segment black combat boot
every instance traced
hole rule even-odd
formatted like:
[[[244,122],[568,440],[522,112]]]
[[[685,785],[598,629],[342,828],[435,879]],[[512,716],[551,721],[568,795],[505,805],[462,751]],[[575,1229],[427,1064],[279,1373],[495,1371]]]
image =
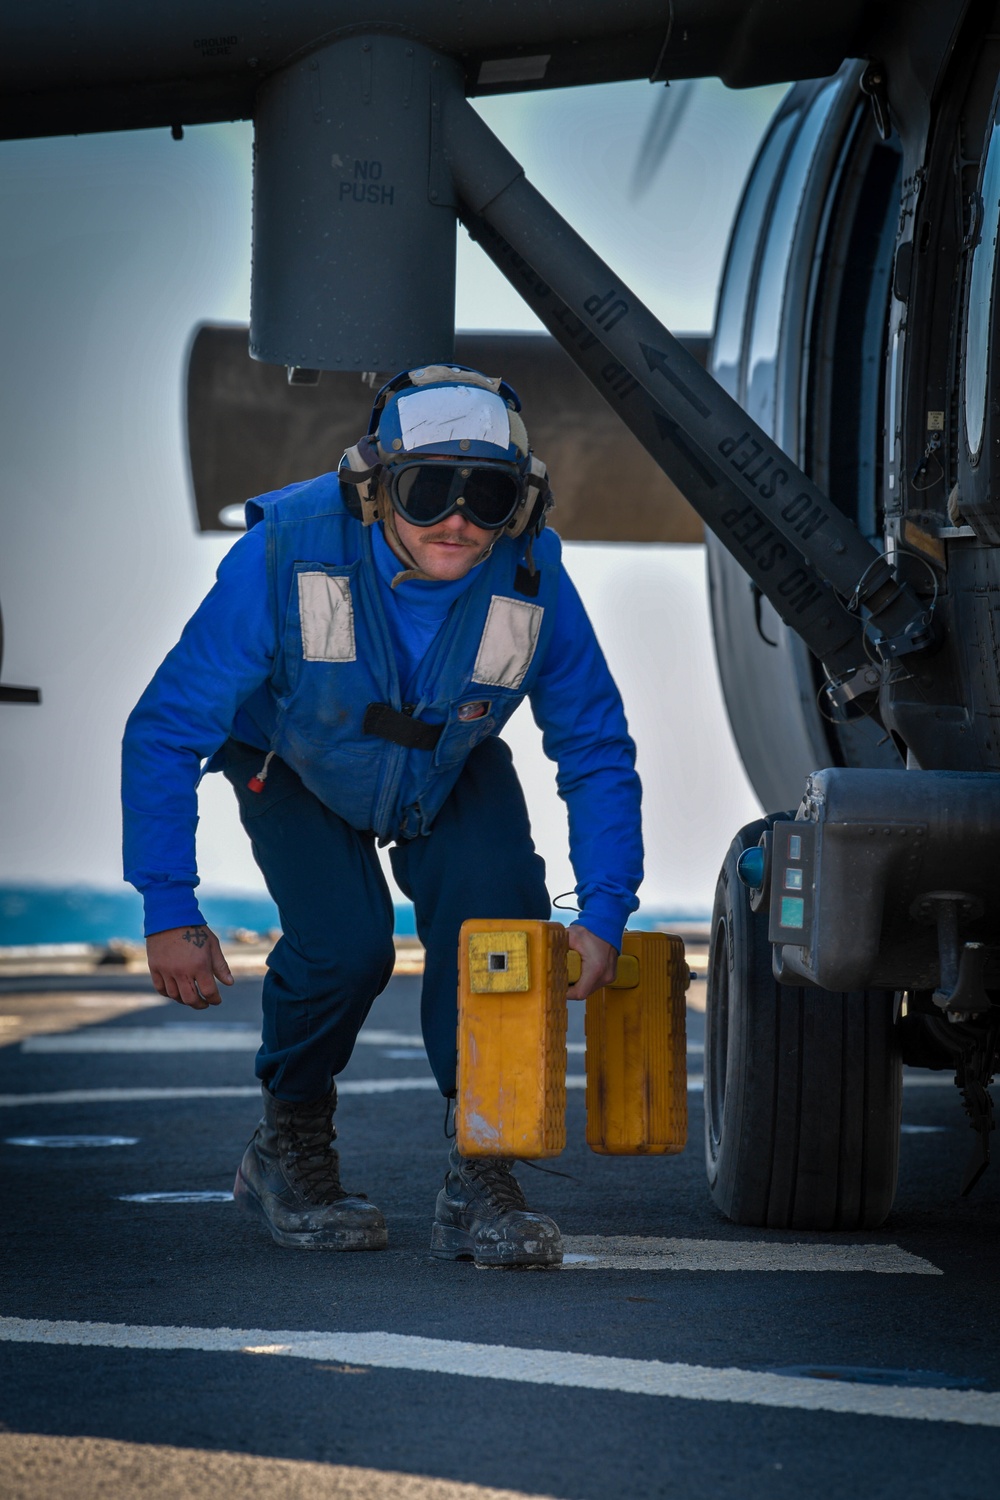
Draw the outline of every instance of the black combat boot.
[[[513,1161],[505,1159],[465,1158],[454,1145],[449,1155],[449,1171],[438,1195],[431,1239],[431,1254],[440,1259],[472,1259],[478,1267],[559,1266],[563,1257],[561,1237],[556,1224],[546,1216],[528,1210],[523,1191],[511,1172]]]
[[[248,1146],[235,1179],[233,1197],[243,1211],[262,1215],[276,1243],[291,1248],[343,1250],[375,1250],[387,1247],[387,1232],[382,1213],[362,1195],[347,1194],[340,1184],[339,1155],[332,1143],[336,1136],[332,1118],[337,1103],[335,1084],[327,1096],[304,1103],[291,1103],[277,1099],[263,1087],[264,1115]]]

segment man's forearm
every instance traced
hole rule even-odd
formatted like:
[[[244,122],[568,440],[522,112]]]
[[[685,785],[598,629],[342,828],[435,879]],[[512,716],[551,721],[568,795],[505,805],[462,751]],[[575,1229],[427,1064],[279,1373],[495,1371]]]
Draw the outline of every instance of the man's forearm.
[[[532,712],[543,734],[544,753],[557,764],[557,787],[568,808],[571,859],[576,877],[583,926],[617,948],[628,917],[638,904],[636,894],[642,878],[641,787],[635,768],[635,747],[629,735],[621,699],[582,603],[566,573],[561,578],[556,623],[545,664],[531,693]]]
[[[640,792],[638,778],[632,770],[628,776],[596,774],[585,787],[576,787],[566,798],[569,815],[570,856],[576,878],[581,924],[620,950],[622,930],[639,903],[636,893],[644,872],[640,816]]]

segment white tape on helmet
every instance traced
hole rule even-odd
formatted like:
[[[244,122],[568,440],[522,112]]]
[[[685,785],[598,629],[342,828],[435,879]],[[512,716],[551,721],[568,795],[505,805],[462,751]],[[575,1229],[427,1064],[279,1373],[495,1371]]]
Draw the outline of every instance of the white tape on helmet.
[[[509,414],[505,402],[493,392],[476,387],[456,385],[409,391],[398,397],[397,408],[404,453],[432,449],[438,445],[466,440],[490,444],[506,454],[511,442]]]

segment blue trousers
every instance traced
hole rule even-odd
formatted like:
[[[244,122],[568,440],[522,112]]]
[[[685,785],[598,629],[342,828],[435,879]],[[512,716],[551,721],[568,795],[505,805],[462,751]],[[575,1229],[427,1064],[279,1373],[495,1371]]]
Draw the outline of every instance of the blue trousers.
[[[263,987],[262,1045],[256,1061],[257,1076],[277,1098],[301,1102],[322,1096],[350,1059],[358,1033],[374,1001],[390,979],[394,961],[392,900],[376,854],[374,833],[358,831],[321,803],[281,759],[272,758],[264,792],[252,793],[246,785],[264,761],[260,750],[229,740],[223,770],[236,791],[242,821],[280,917],[283,935],[269,956]],[[507,744],[493,737],[475,747],[429,835],[394,845],[389,856],[397,883],[414,904],[418,934],[426,950],[420,1021],[430,1064],[443,1095],[455,1092],[459,928],[469,917],[547,918],[551,915],[543,862],[534,849],[523,795]]]

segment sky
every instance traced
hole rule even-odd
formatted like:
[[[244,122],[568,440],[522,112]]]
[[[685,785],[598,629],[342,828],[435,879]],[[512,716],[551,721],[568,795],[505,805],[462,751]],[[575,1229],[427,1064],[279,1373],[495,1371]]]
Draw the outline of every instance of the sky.
[[[179,143],[166,130],[0,144],[0,329],[0,601],[4,622],[3,682],[41,687],[42,706],[0,706],[0,883],[114,886],[120,882],[119,741],[128,712],[210,584],[230,539],[196,533],[184,443],[182,403],[186,352],[193,328],[201,321],[247,322],[249,310],[251,126],[235,124],[189,128]],[[780,97],[780,88],[735,92],[709,80],[692,89],[665,160],[643,168],[640,150],[663,90],[640,82],[481,100],[477,106],[542,191],[662,320],[676,332],[709,331],[730,223],[760,135]],[[623,694],[643,781],[647,871],[642,905],[669,912],[708,912],[724,849],[737,828],[760,812],[733,744],[720,696],[710,632],[702,547],[570,544],[565,555]],[[564,812],[526,707],[508,728],[553,893],[572,888]],[[221,890],[262,889],[227,784],[212,776],[203,785],[198,853],[203,886]],[[460,230],[456,319],[458,328],[530,329],[539,326],[516,293]]]

